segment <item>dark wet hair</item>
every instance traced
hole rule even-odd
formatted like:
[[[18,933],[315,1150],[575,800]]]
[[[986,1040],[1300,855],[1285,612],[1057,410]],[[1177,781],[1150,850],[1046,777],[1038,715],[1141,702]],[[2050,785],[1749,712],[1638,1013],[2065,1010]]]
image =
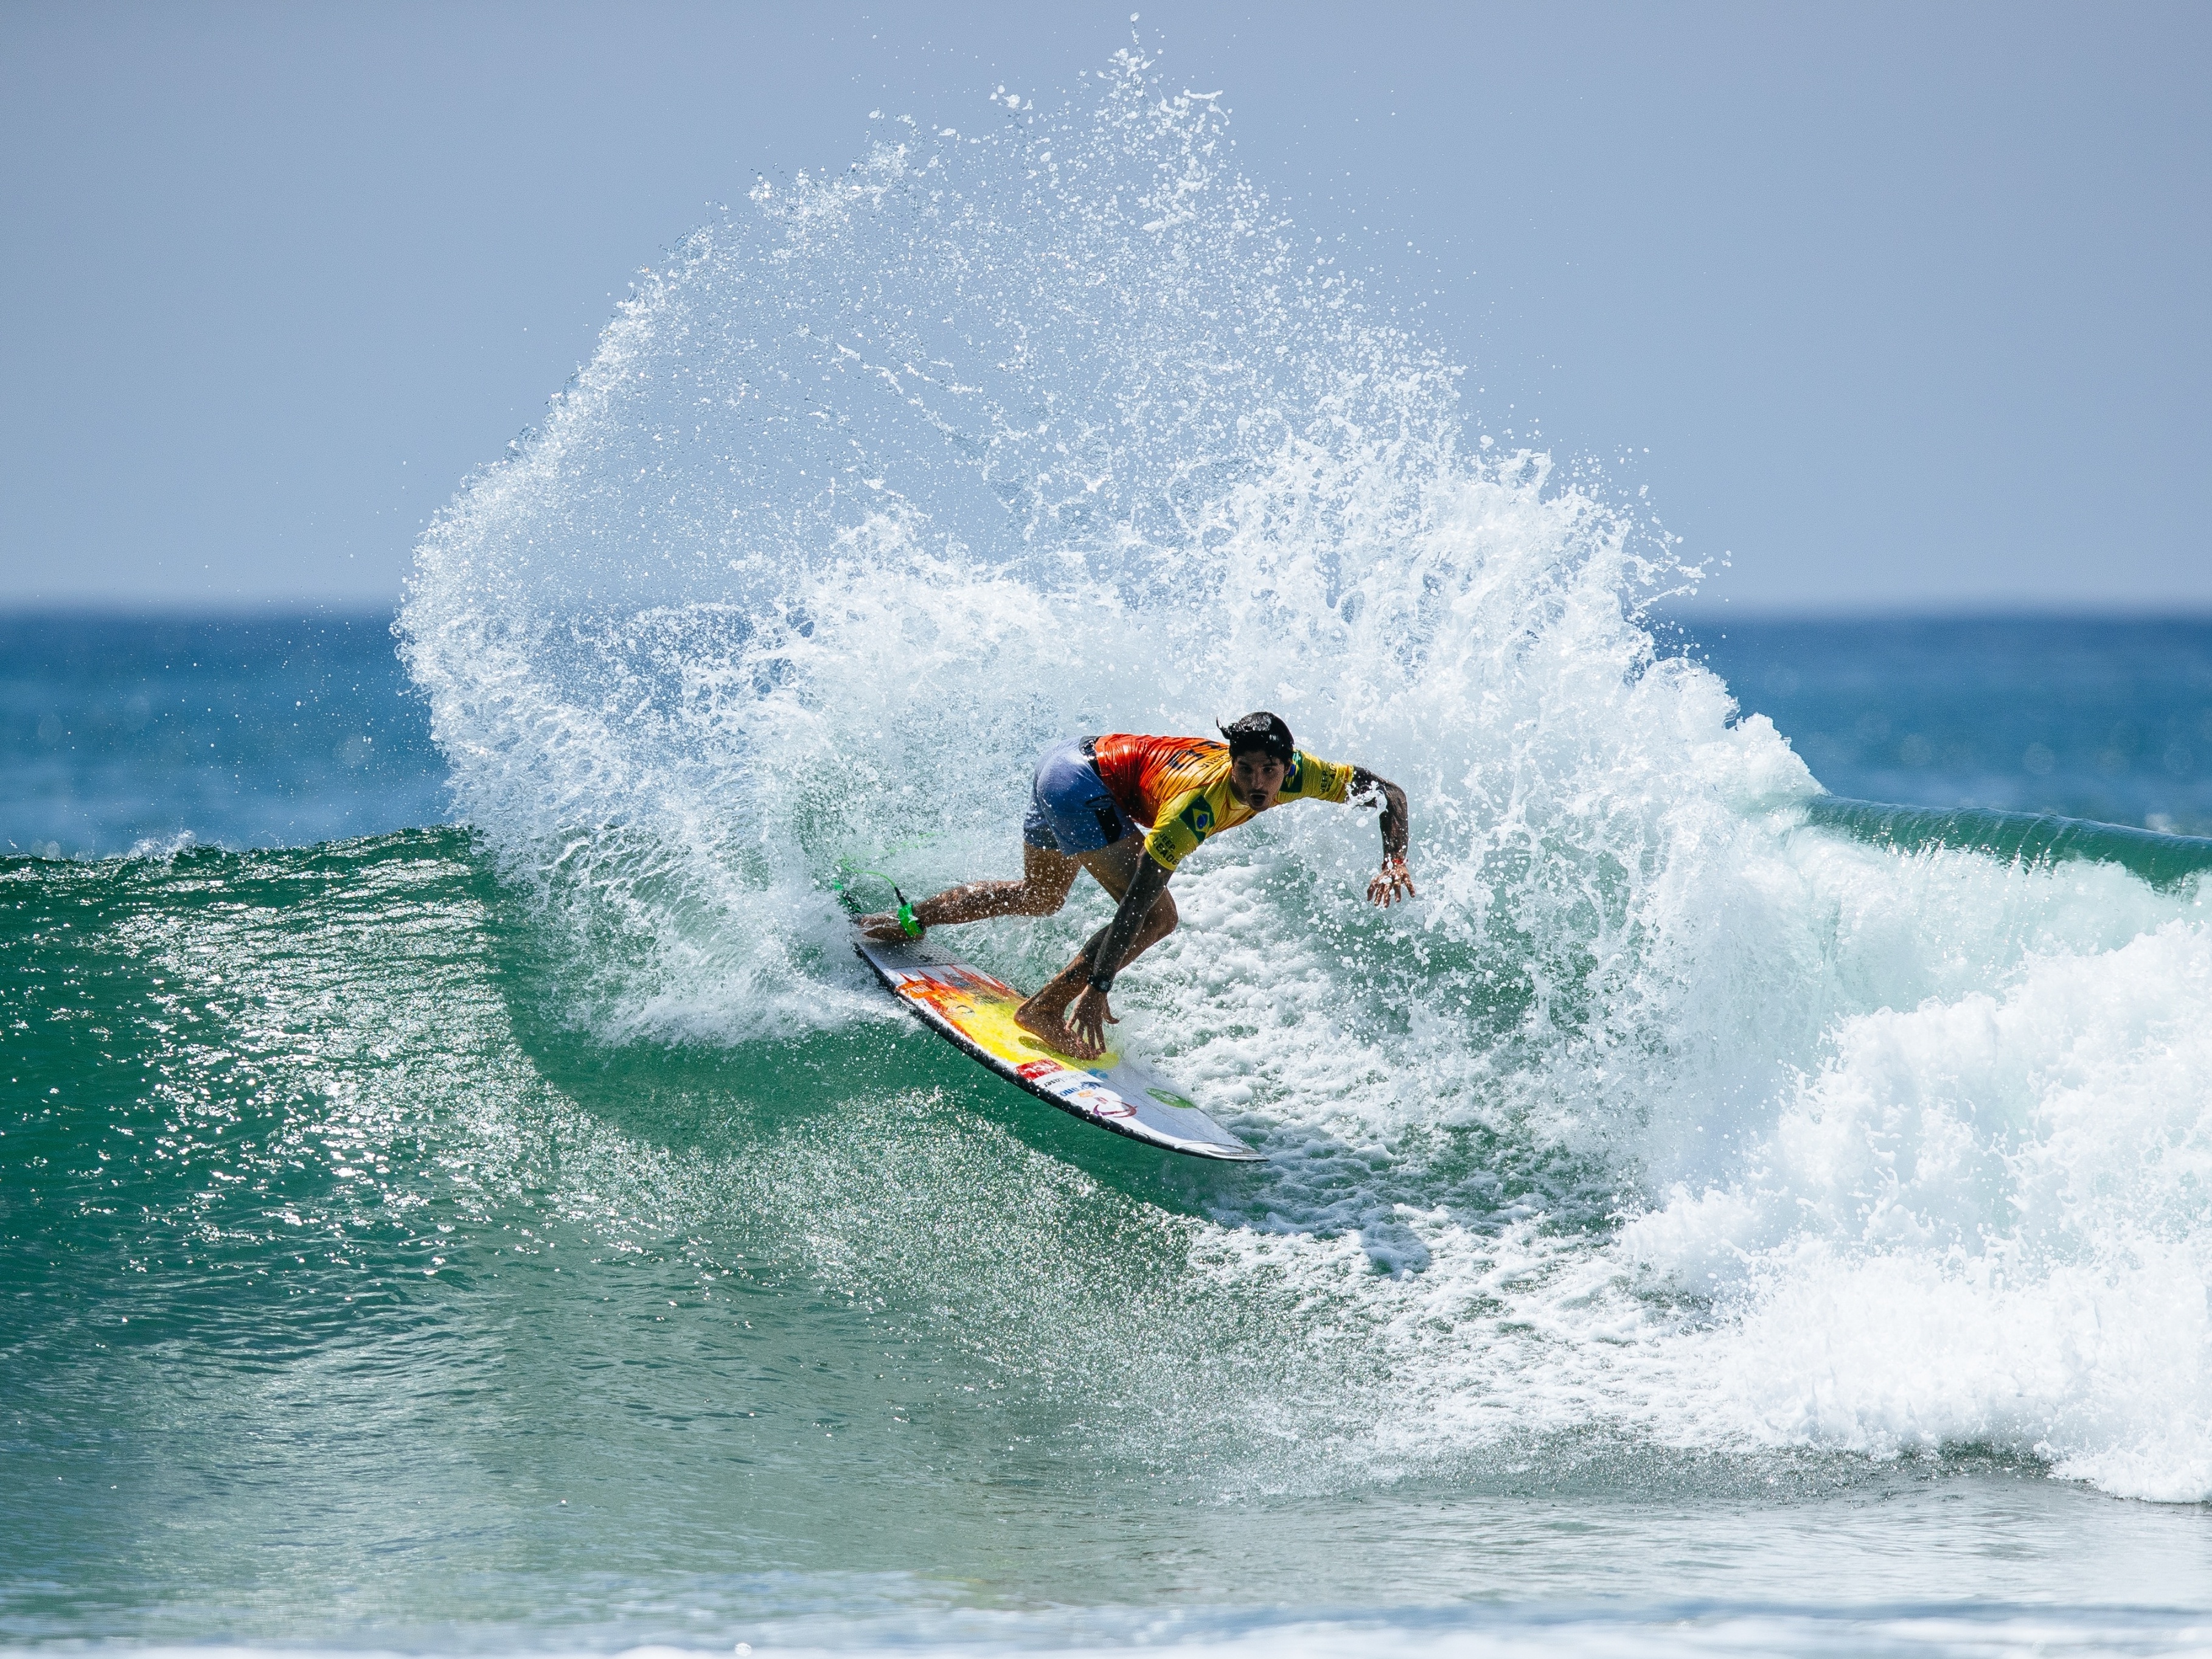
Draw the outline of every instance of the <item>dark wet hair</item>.
[[[1217,728],[1226,739],[1231,758],[1248,752],[1261,751],[1288,766],[1295,756],[1295,743],[1289,726],[1279,716],[1267,711],[1255,711],[1223,726],[1217,722]]]

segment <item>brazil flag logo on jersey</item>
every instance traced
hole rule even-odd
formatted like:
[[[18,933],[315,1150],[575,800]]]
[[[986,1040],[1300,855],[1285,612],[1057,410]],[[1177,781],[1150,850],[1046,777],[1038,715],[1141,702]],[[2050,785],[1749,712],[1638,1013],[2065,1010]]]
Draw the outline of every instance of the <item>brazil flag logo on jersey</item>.
[[[1180,817],[1181,822],[1197,837],[1202,840],[1209,834],[1213,823],[1213,817],[1210,806],[1202,795],[1193,798]]]

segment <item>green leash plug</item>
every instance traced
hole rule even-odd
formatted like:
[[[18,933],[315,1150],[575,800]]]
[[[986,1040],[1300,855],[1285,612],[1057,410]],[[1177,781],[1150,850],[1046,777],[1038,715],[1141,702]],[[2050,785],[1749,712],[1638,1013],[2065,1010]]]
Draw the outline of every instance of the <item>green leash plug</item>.
[[[872,876],[890,886],[896,900],[896,919],[902,929],[909,938],[918,939],[923,937],[925,929],[915,915],[914,907],[896,883],[880,872],[866,869],[849,870],[847,879],[831,883],[832,890],[843,894],[848,890],[850,878],[860,876]]]

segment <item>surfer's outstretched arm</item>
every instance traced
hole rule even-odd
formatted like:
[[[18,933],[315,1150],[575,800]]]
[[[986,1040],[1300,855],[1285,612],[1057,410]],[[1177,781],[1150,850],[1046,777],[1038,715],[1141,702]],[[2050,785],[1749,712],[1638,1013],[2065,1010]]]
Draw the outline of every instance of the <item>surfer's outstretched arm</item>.
[[[1085,951],[1089,963],[1088,987],[1103,996],[1110,988],[1114,977],[1139,951],[1137,942],[1155,903],[1165,890],[1171,873],[1151,857],[1141,858],[1109,923],[1086,942]]]
[[[1088,939],[1062,970],[1024,1004],[1016,1018],[1018,1024],[1059,1050],[1091,1059],[1105,1050],[1103,1025],[1115,1022],[1105,991],[1095,988],[1094,963],[1110,959],[1115,974],[1175,929],[1179,920],[1172,897],[1166,890],[1168,872],[1144,853],[1142,836],[1133,835],[1085,860],[1085,865],[1117,899],[1115,917]],[[1123,937],[1125,921],[1133,926]],[[1116,954],[1104,956],[1110,943]]]
[[[1065,1017],[1068,1030],[1087,1048],[1095,1053],[1105,1048],[1103,1024],[1116,1022],[1108,999],[1115,974],[1169,929],[1148,926],[1164,896],[1171,873],[1149,855],[1141,856],[1109,923],[1091,937],[1062,977],[1081,974],[1085,983]],[[1169,918],[1169,927],[1172,927],[1173,908],[1162,905]]]
[[[1383,907],[1416,896],[1407,860],[1409,841],[1409,821],[1406,796],[1397,786],[1362,767],[1355,766],[1347,799],[1354,805],[1368,805],[1378,798],[1383,802],[1380,824],[1384,854],[1382,870],[1370,880],[1367,895],[1372,902]]]

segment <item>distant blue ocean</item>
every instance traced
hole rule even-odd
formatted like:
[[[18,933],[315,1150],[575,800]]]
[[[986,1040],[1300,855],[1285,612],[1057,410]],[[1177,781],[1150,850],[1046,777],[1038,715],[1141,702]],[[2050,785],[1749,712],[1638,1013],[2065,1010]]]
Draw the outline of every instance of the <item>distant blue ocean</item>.
[[[77,858],[198,843],[235,848],[299,846],[444,820],[446,768],[429,737],[426,704],[410,692],[386,616],[246,617],[17,614],[0,617],[0,835],[12,849]]]
[[[389,615],[118,617],[93,614],[0,616],[0,836],[15,850],[82,858],[192,842],[232,848],[298,846],[448,821],[446,764],[430,735],[428,703],[398,662]],[[2191,836],[2212,836],[2212,620],[1901,617],[1890,619],[1707,621],[1660,637],[1659,648],[1709,664],[1747,714],[1766,715],[1833,795],[1920,807],[2051,813]]]
[[[1700,622],[1692,649],[1724,678],[1742,711],[1768,715],[1824,786],[1838,795],[1935,808],[1971,807],[2050,813],[2199,836],[2212,833],[2212,622],[2205,619],[1987,618],[1900,617],[1890,620]]]

